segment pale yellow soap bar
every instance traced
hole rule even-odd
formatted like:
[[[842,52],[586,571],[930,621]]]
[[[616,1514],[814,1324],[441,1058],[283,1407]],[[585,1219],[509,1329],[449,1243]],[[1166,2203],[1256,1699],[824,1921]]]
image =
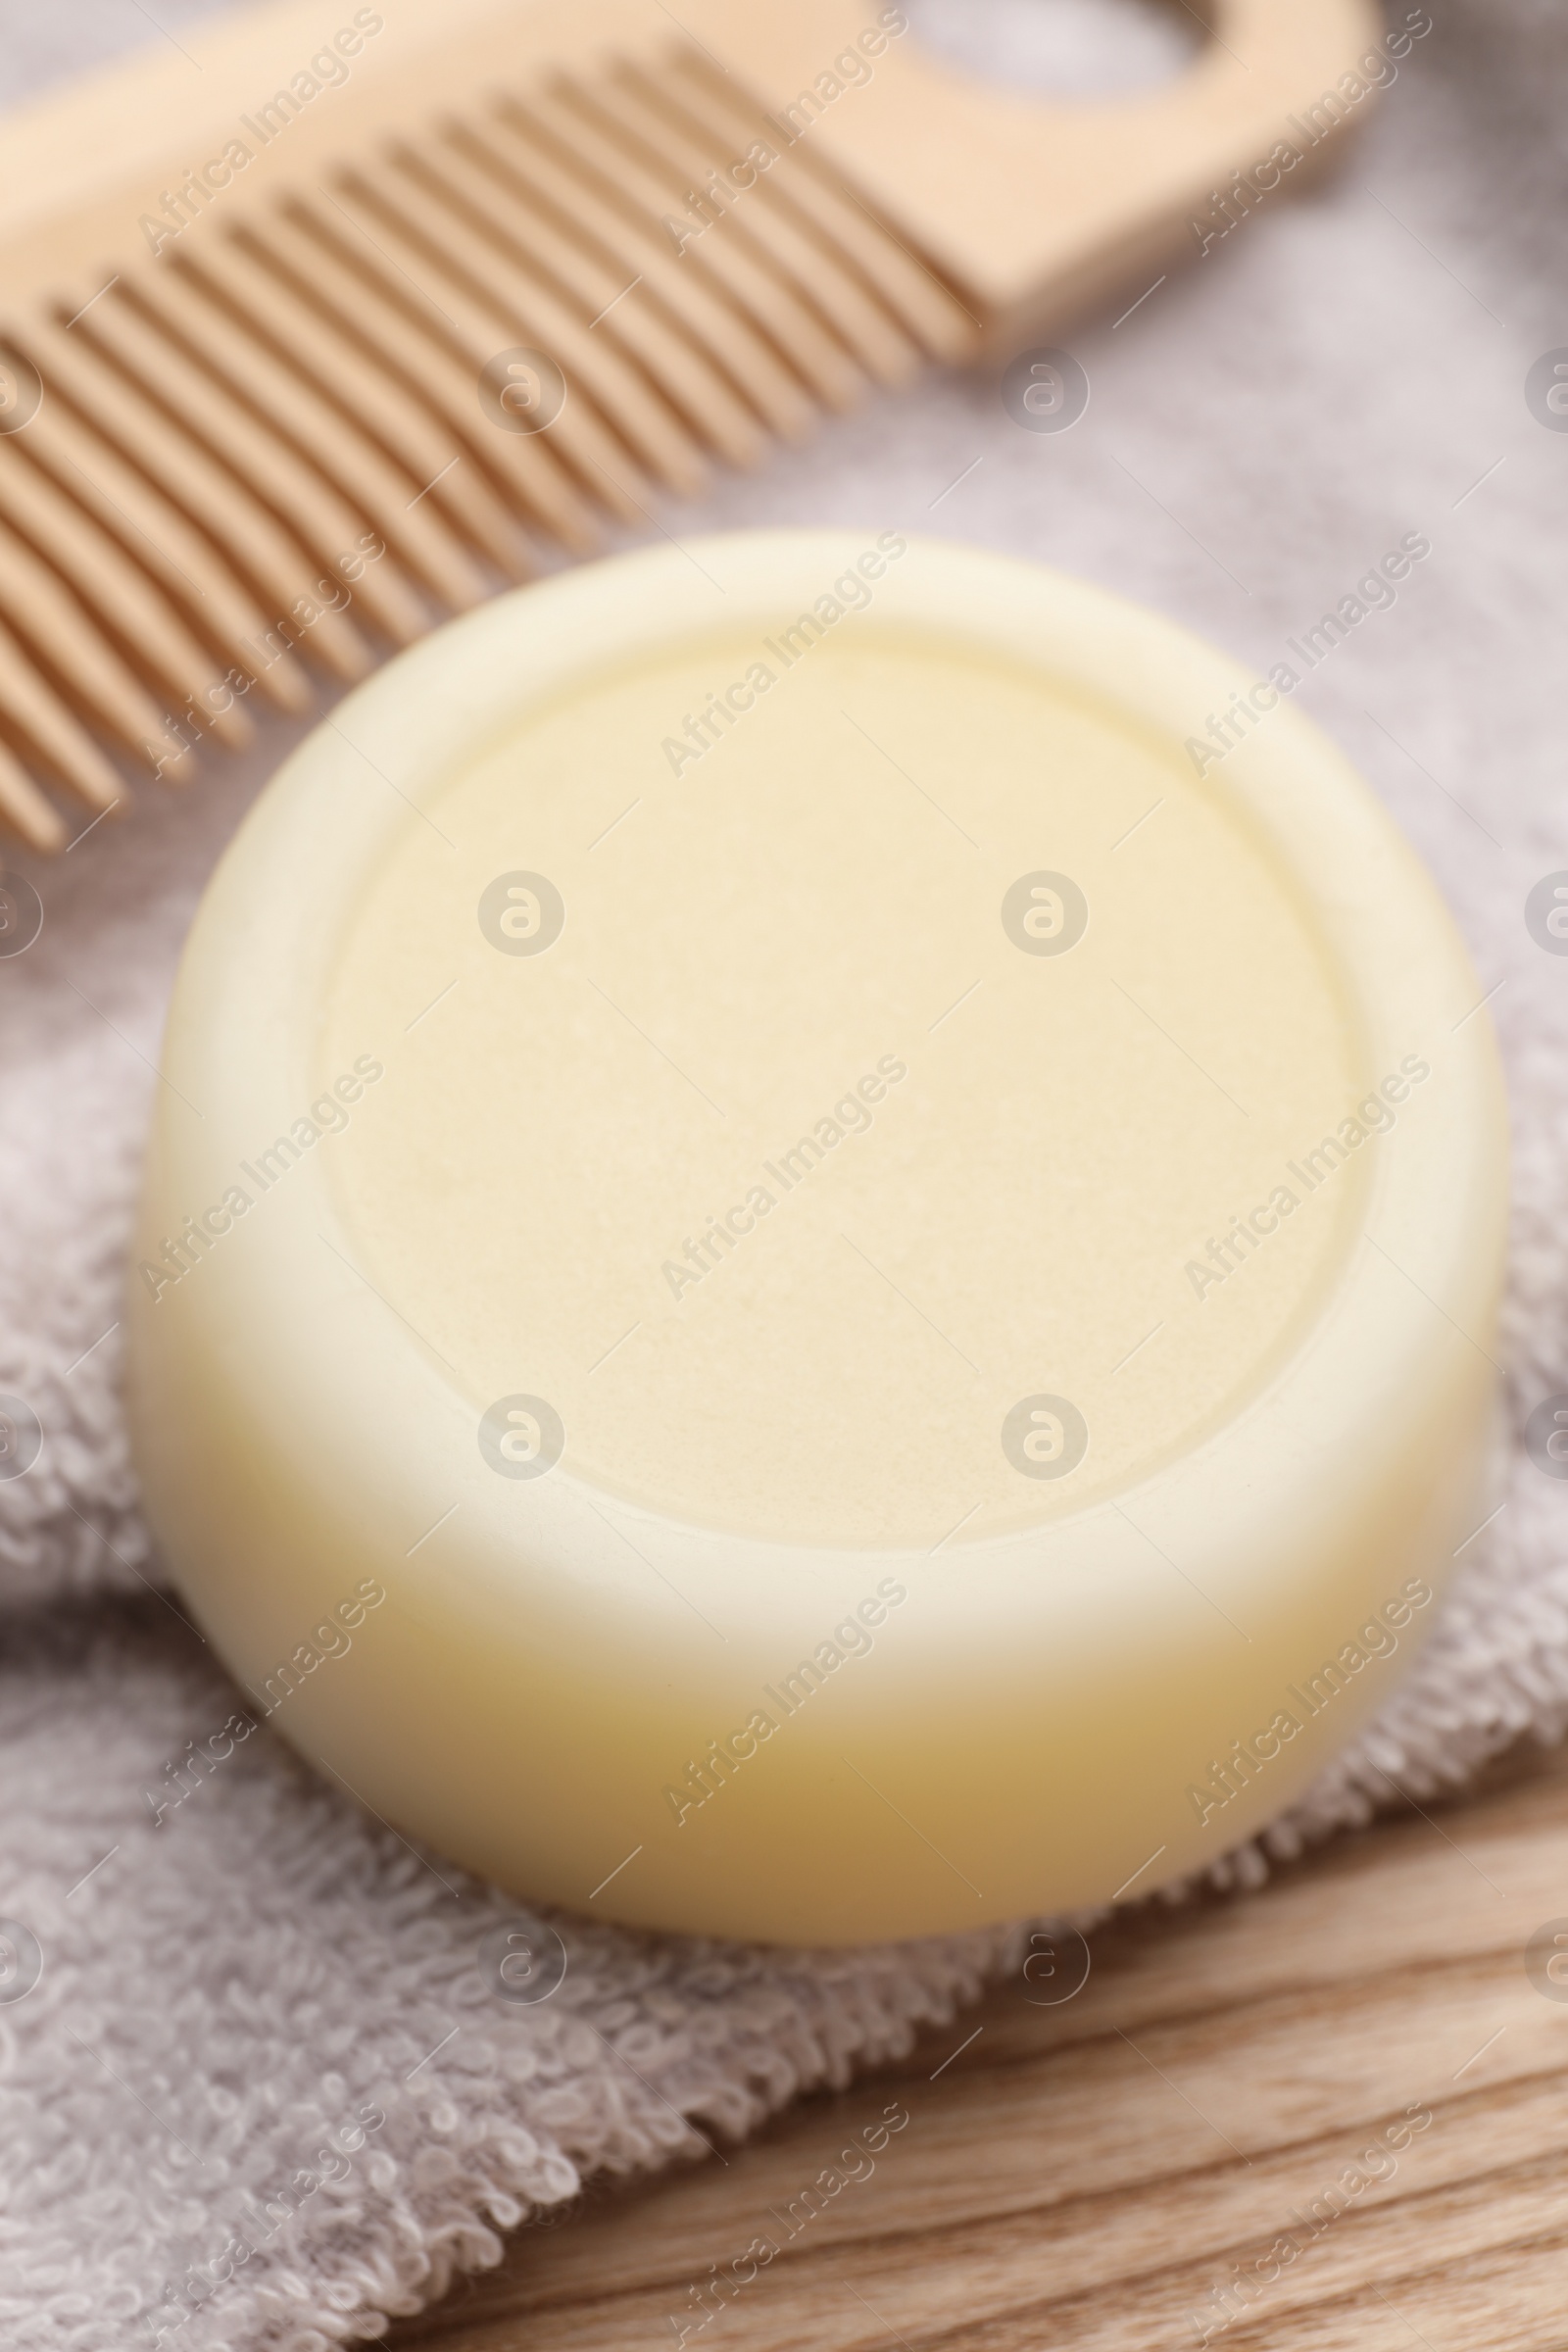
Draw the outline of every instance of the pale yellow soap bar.
[[[1479,1503],[1506,1200],[1503,1102],[1482,994],[1446,911],[1398,835],[1333,751],[1285,706],[1234,719],[1223,762],[1188,752],[1253,681],[1171,627],[1075,583],[990,556],[875,533],[750,535],[615,561],[515,595],[445,630],[362,690],[285,768],[234,843],[198,918],[175,1000],[132,1289],[133,1406],[148,1508],[189,1598],[266,1718],[386,1817],[522,1894],[647,1924],[808,1942],[909,1935],[1091,1904],[1200,1866],[1289,1803],[1409,1661]]]

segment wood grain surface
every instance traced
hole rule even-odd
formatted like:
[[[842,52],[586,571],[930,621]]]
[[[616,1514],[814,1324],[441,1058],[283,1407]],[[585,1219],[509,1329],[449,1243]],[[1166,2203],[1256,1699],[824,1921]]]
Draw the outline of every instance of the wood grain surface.
[[[1260,1893],[1126,1917],[1095,1935],[1088,1984],[1060,2004],[1040,1962],[893,2069],[797,2106],[746,2146],[638,2188],[594,2190],[558,2226],[517,2231],[500,2269],[464,2283],[424,2318],[396,2326],[387,2342],[448,2352],[613,2352],[686,2342],[707,2352],[1128,2352],[1207,2341],[1279,2352],[1534,2352],[1568,2342],[1568,1981],[1557,1998],[1525,1946],[1549,1922],[1568,1930],[1568,1759],[1530,1748],[1497,1765],[1470,1802],[1404,1811],[1285,1872]],[[891,2110],[907,2118],[872,2157],[864,2135]],[[804,2197],[826,2167],[844,2183],[834,2195]],[[780,2249],[760,2268],[747,2252],[759,2238]]]

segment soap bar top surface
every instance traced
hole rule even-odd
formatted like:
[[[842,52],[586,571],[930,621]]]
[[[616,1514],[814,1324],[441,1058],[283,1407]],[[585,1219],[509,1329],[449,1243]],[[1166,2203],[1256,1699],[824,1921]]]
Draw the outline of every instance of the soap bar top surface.
[[[970,1538],[1022,1527],[1115,1493],[1194,1442],[1276,1365],[1343,1252],[1365,1189],[1355,1155],[1314,1190],[1300,1158],[1334,1137],[1359,1092],[1354,1019],[1312,915],[1275,847],[1125,710],[1052,673],[889,622],[855,569],[822,577],[843,617],[794,637],[717,634],[671,659],[619,661],[519,717],[422,802],[429,823],[401,826],[353,917],[331,979],[315,1080],[322,1086],[368,1047],[390,1073],[326,1157],[344,1218],[381,1294],[453,1367],[478,1410],[513,1392],[539,1395],[562,1419],[567,1470],[633,1502],[695,1524],[804,1544],[930,1547],[961,1520]],[[1041,1393],[1067,1399],[1082,1459],[1053,1477],[1020,1474],[1001,1437],[1011,1407]],[[739,681],[743,708],[686,726]]]

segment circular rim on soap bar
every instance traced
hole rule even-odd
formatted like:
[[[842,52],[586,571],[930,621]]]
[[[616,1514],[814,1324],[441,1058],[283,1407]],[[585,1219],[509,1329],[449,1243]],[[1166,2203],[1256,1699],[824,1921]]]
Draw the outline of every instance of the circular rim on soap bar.
[[[652,1927],[812,1944],[917,1936],[1130,1899],[1214,1861],[1291,1804],[1388,1692],[1431,1624],[1455,1546],[1480,1516],[1506,1211],[1505,1113],[1483,994],[1452,922],[1415,855],[1336,750],[1271,688],[1166,621],[1076,581],[995,555],[915,539],[876,582],[876,629],[1016,662],[1112,710],[1267,847],[1324,944],[1368,1088],[1416,1059],[1432,1077],[1359,1168],[1355,1225],[1303,1328],[1220,1422],[1125,1490],[1078,1509],[1054,1463],[1082,1452],[1072,1403],[1044,1379],[1013,1438],[1039,1478],[1040,1519],[1001,1536],[894,1547],[783,1543],[660,1512],[573,1474],[568,1431],[521,1374],[507,1397],[476,1396],[373,1282],[320,1152],[301,1151],[254,1214],[222,1204],[265,1137],[286,1134],[325,1084],[320,1032],[340,944],[391,844],[438,821],[448,782],[531,711],[628,663],[672,661],[718,631],[771,637],[875,542],[875,533],[756,532],[618,558],[514,593],[444,628],[365,685],[287,762],[240,828],[197,914],[171,1013],[128,1304],[134,1446],[150,1519],[184,1593],[264,1718],[388,1820],[522,1896]],[[520,865],[510,955],[569,921]],[[1210,716],[1252,695],[1267,719],[1204,761]],[[1076,916],[1040,858],[1049,935]]]

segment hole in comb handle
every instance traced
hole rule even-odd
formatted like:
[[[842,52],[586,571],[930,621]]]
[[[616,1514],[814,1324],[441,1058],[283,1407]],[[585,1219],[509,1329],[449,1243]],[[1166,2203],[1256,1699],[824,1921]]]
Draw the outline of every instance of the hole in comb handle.
[[[979,77],[1063,99],[1132,94],[1166,84],[1187,70],[1202,52],[1209,32],[1201,6],[1188,8],[1183,0],[906,0],[912,31],[928,48]]]

